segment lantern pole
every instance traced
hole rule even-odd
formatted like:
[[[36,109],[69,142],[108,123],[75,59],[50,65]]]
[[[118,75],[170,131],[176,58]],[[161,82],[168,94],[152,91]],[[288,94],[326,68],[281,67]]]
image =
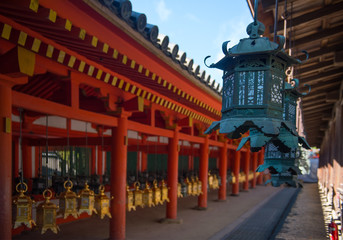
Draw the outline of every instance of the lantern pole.
[[[273,41],[276,42],[277,34],[277,29],[278,13],[278,0],[275,0],[275,10],[274,25],[274,36]]]
[[[46,189],[48,189],[48,115],[46,115]]]
[[[255,0],[254,5],[254,23],[256,26],[257,22],[258,8],[258,0]]]

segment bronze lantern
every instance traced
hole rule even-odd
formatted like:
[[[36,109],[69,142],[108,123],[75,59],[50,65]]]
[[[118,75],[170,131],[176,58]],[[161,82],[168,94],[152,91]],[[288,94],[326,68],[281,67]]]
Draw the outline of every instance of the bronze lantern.
[[[145,188],[143,191],[143,204],[146,206],[150,207],[155,206],[154,202],[153,201],[153,193],[149,186],[149,183],[147,182],[146,181]]]
[[[84,212],[85,212],[89,215],[92,215],[93,212],[97,213],[97,212],[94,206],[95,198],[94,190],[93,192],[89,187],[88,183],[86,181],[84,189],[81,190],[78,196],[79,211],[78,213],[80,214]]]
[[[110,199],[105,193],[105,187],[102,185],[100,185],[99,189],[99,193],[95,198],[95,208],[97,212],[97,213],[100,217],[102,220],[106,215],[110,218],[112,218],[110,211]]]
[[[70,215],[71,215],[75,218],[78,218],[77,201],[77,197],[76,193],[71,190],[73,186],[73,185],[72,181],[68,180],[64,182],[64,188],[67,190],[63,192],[62,192],[59,198],[59,212],[64,218],[65,219]]]
[[[32,206],[34,202],[30,197],[24,194],[27,190],[28,189],[27,184],[23,182],[22,184],[21,182],[16,185],[16,190],[19,194],[19,195],[15,197],[13,201],[15,205],[15,219],[14,228],[16,228],[22,225],[23,224],[27,226],[28,228],[32,228],[34,224],[35,225],[36,225],[33,219],[32,218]],[[20,186],[24,186],[24,188],[19,189]]]
[[[134,191],[134,203],[135,207],[141,206],[140,207],[144,208],[143,197],[143,192],[140,188],[140,184],[138,181],[134,183],[135,190]]]
[[[132,192],[127,184],[126,189],[126,199],[127,197],[126,203],[126,207],[127,211],[136,210],[136,208],[134,204],[133,191]]]
[[[45,201],[39,205],[38,204],[37,211],[37,226],[41,228],[41,234],[43,234],[49,229],[56,234],[59,230],[59,228],[57,224],[56,223],[56,214],[58,207],[54,203],[50,202],[51,196],[52,198],[52,194],[51,190],[47,189],[43,191],[43,196],[45,200]]]
[[[162,180],[161,185],[161,200],[163,204],[166,200],[166,202],[170,202],[168,195],[168,189],[169,189],[164,181],[165,180]]]
[[[259,151],[268,141],[273,141],[276,146],[281,148],[285,147],[281,132],[286,132],[295,133],[293,126],[289,122],[284,120],[285,88],[286,70],[293,65],[300,64],[301,61],[290,56],[284,51],[283,46],[285,40],[283,36],[278,36],[279,43],[273,42],[266,37],[260,37],[264,32],[265,28],[263,24],[257,20],[257,9],[258,1],[256,0],[255,7],[254,22],[248,25],[247,30],[248,38],[241,39],[239,43],[228,50],[227,45],[229,41],[223,43],[222,47],[225,57],[215,64],[211,64],[210,68],[217,68],[223,70],[222,120],[213,123],[204,133],[209,133],[217,129],[222,133],[227,134],[228,138],[233,139],[241,138],[243,134],[250,130],[250,136],[242,141],[238,148],[238,150],[248,141],[250,141],[251,151]],[[299,138],[296,133],[296,139],[299,143],[303,143],[304,139]]]

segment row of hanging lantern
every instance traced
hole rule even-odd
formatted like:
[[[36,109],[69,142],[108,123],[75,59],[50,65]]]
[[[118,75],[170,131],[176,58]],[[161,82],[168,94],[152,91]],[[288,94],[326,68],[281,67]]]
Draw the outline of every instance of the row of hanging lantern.
[[[191,176],[191,182],[188,177],[183,181],[181,180],[178,184],[178,197],[197,196],[198,196],[202,194],[202,182],[199,180],[198,176]]]
[[[170,201],[168,195],[168,189],[169,189],[163,179],[162,180],[160,186],[159,186],[157,181],[156,179],[153,181],[153,185],[152,189],[147,181],[145,185],[144,189],[141,189],[141,185],[139,181],[134,182],[133,186],[135,187],[131,190],[128,184],[126,190],[127,201],[126,206],[127,211],[136,210],[138,206],[144,208],[145,206],[150,207],[156,206],[160,204],[164,204],[164,202],[168,202]]]
[[[237,150],[241,149],[246,142],[250,141],[250,147],[252,152],[258,151],[265,146],[265,164],[256,170],[260,172],[267,168],[273,175],[272,185],[276,186],[285,183],[295,186],[294,177],[297,172],[294,162],[296,149],[300,146],[309,149],[310,147],[304,138],[299,136],[296,130],[296,115],[297,99],[305,95],[297,91],[300,82],[296,79],[292,80],[292,85],[287,82],[286,70],[294,65],[302,63],[301,61],[292,57],[285,52],[283,48],[285,40],[284,36],[278,36],[279,43],[276,43],[276,35],[273,43],[266,37],[261,37],[265,29],[264,25],[257,20],[257,12],[258,0],[255,0],[254,11],[254,22],[248,25],[247,30],[249,38],[241,39],[238,44],[227,50],[228,41],[223,43],[222,47],[225,57],[215,64],[211,64],[210,68],[217,68],[224,71],[223,76],[222,119],[212,124],[206,131],[207,134],[217,129],[231,139],[240,139],[244,133],[249,132],[249,136],[242,138]],[[281,169],[278,165],[282,165]]]
[[[211,174],[211,171],[209,171],[208,176],[208,187],[209,189],[213,189],[214,190],[219,189],[220,185],[221,185],[221,181],[220,177],[217,176],[217,174]]]
[[[41,228],[41,233],[44,234],[49,229],[55,233],[57,233],[59,229],[56,223],[57,214],[61,214],[65,219],[70,215],[77,219],[81,213],[87,213],[89,216],[95,213],[99,215],[102,220],[106,215],[111,219],[110,208],[110,198],[104,193],[105,189],[102,184],[99,188],[99,194],[95,195],[93,191],[89,187],[87,182],[84,189],[80,191],[79,196],[71,190],[73,186],[71,181],[67,180],[64,184],[66,191],[61,194],[59,198],[59,206],[50,201],[53,195],[52,191],[46,188],[43,194],[44,201],[37,206],[37,226]],[[34,202],[29,196],[25,195],[27,188],[26,183],[18,183],[16,187],[18,194],[13,201],[15,206],[14,210],[15,216],[14,228],[21,226],[23,224],[29,228],[31,228],[36,224],[32,217],[32,210]]]

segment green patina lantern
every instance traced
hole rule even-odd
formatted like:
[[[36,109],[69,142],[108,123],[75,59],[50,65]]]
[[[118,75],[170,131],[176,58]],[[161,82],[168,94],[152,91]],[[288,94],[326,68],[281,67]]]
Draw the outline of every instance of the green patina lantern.
[[[278,150],[284,153],[291,151],[291,149],[297,148],[299,143],[306,149],[311,149],[304,137],[298,136],[296,129],[296,118],[297,102],[299,98],[305,95],[297,90],[299,83],[298,79],[294,79],[289,83],[285,82],[284,96],[283,122],[282,120],[278,135],[266,135],[256,129],[252,128],[250,130],[249,136],[242,138],[237,150],[241,149],[247,141],[250,141],[251,151],[255,152],[258,151],[269,142],[273,142],[278,148]]]
[[[285,153],[279,151],[277,147],[270,141],[266,146],[265,150],[265,154],[264,163],[257,168],[255,172],[263,172],[268,171],[271,175],[271,179],[266,182],[266,184],[270,182],[273,186],[277,187],[283,184],[287,184],[289,186],[296,187],[301,186],[298,180],[298,174],[302,174],[300,170],[295,163],[297,158],[299,158],[301,153],[299,147],[295,148],[292,148],[289,152]]]
[[[211,126],[207,129],[205,133],[209,133],[219,128],[219,132],[227,134],[228,138],[235,139],[239,138],[248,131],[252,132],[248,138],[244,139],[239,147],[239,150],[249,139],[253,151],[257,151],[268,142],[277,138],[284,131],[289,131],[293,134],[295,132],[297,143],[303,141],[298,139],[294,128],[290,122],[284,120],[286,70],[291,66],[302,62],[288,55],[283,49],[284,41],[284,36],[278,36],[280,43],[272,42],[266,37],[260,37],[264,32],[265,27],[262,23],[257,21],[257,7],[258,1],[255,1],[255,15],[254,22],[248,25],[247,30],[249,38],[241,39],[239,43],[230,49],[227,49],[228,41],[223,43],[222,47],[225,57],[218,62],[208,67],[213,68],[224,70],[223,77],[222,116],[221,121],[213,122]],[[281,139],[274,143],[284,149],[283,139]]]

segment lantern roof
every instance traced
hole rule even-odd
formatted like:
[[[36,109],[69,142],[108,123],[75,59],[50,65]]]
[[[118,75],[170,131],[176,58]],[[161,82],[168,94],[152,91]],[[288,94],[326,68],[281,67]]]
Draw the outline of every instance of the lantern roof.
[[[216,63],[210,65],[209,68],[217,68],[223,70],[225,70],[228,65],[232,65],[229,63],[236,60],[234,59],[239,56],[251,56],[255,55],[266,54],[273,55],[280,58],[288,63],[288,65],[293,65],[301,63],[301,61],[297,59],[292,57],[285,52],[283,47],[285,42],[285,38],[278,35],[279,43],[274,42],[269,40],[269,38],[260,36],[264,33],[265,26],[259,21],[254,21],[247,26],[247,31],[249,38],[240,39],[239,43],[231,48],[227,49],[228,40],[222,44],[222,49],[225,56],[220,60]]]
[[[294,94],[298,97],[302,97],[307,95],[311,91],[311,87],[307,84],[305,84],[303,85],[309,87],[309,91],[307,93],[303,93],[299,92],[298,88],[299,84],[299,80],[295,78],[293,79],[292,79],[290,83],[286,82],[285,83],[285,92],[290,92]]]

